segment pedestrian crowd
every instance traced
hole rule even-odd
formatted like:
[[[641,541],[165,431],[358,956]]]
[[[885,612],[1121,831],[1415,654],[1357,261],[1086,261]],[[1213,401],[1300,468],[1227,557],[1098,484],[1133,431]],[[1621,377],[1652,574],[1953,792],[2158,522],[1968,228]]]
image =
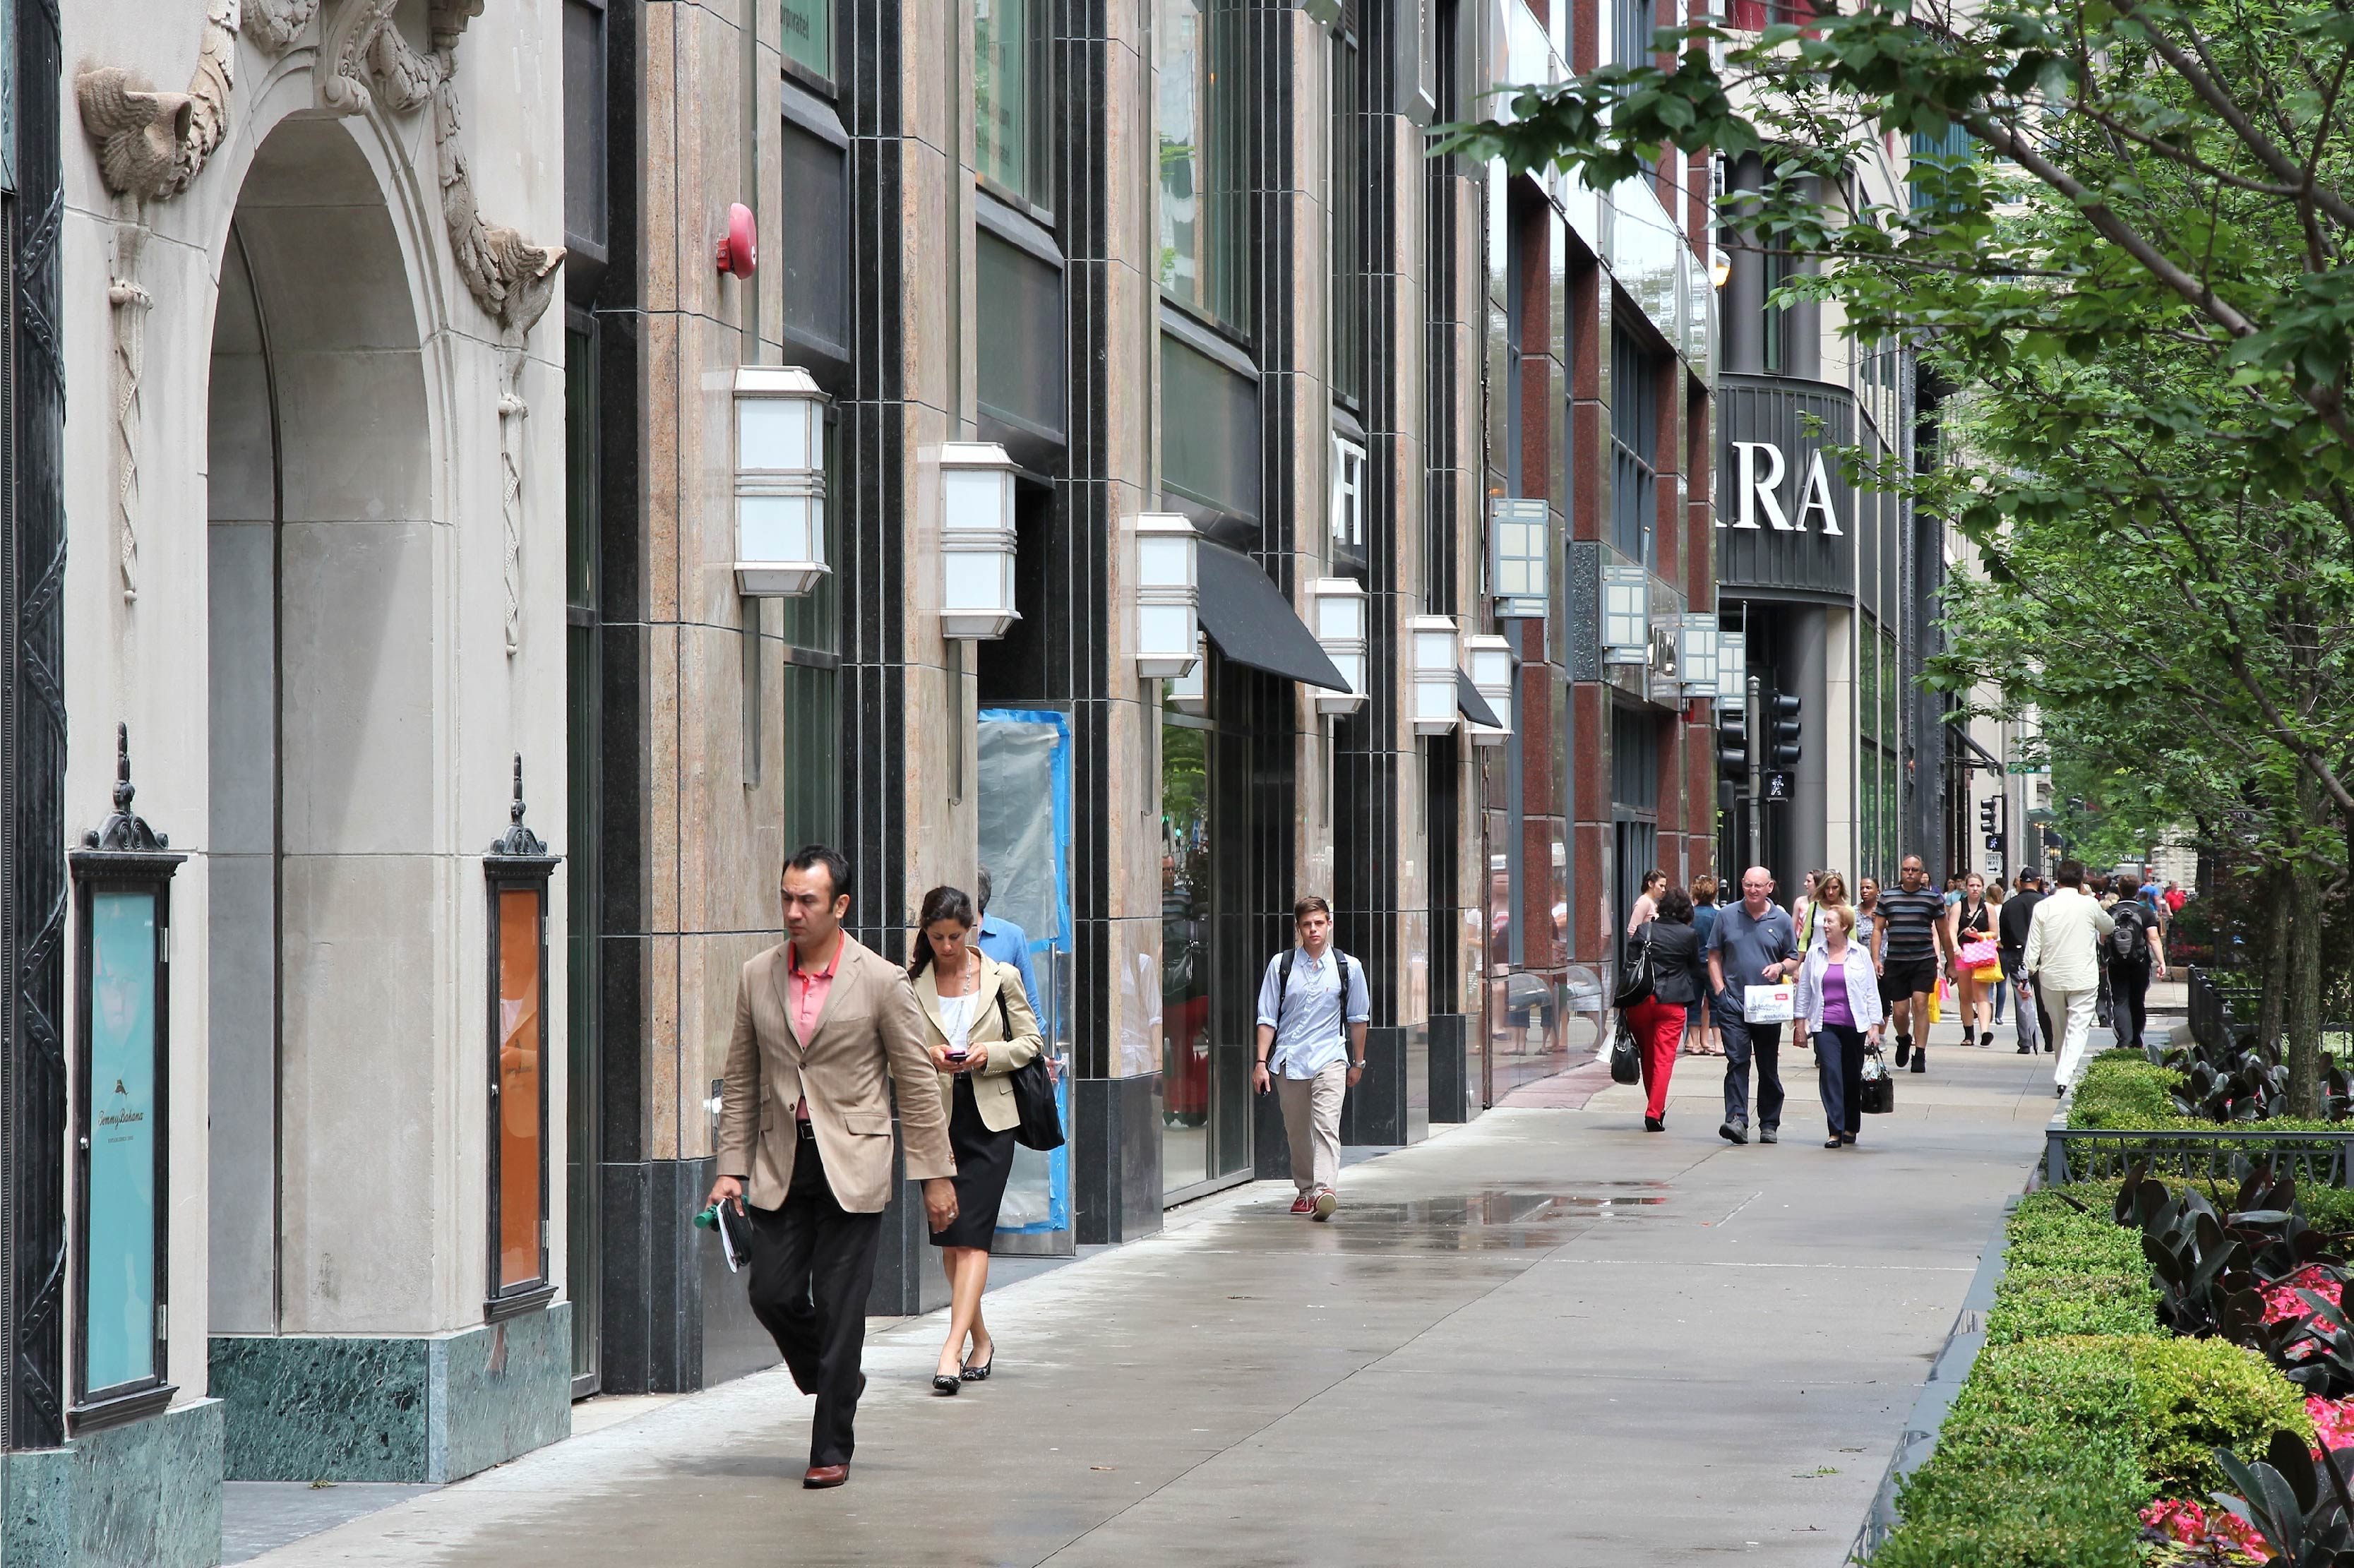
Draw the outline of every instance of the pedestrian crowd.
[[[1960,1025],[1963,1044],[1989,1049],[2009,1010],[2020,1054],[2053,1054],[2055,1095],[2072,1082],[2095,1022],[2126,1046],[2142,1046],[2149,984],[2168,977],[2164,934],[2186,898],[2175,884],[2088,874],[2078,861],[2062,862],[2048,894],[2037,871],[2020,872],[2009,887],[1973,873],[1934,889],[1921,856],[1905,856],[1893,891],[1861,877],[1852,896],[1840,871],[1809,871],[1787,909],[1775,902],[1776,878],[1762,865],[1742,873],[1739,900],[1720,906],[1715,880],[1700,876],[1688,893],[1658,870],[1648,873],[1628,931],[1628,957],[1617,999],[1624,1033],[1622,1049],[1644,1091],[1644,1129],[1664,1131],[1670,1079],[1680,1054],[1724,1058],[1722,1138],[1734,1144],[1778,1143],[1787,1095],[1780,1065],[1786,1028],[1796,1050],[1813,1050],[1828,1150],[1856,1143],[1868,1082],[1885,1075],[1881,1044],[1893,1034],[1894,1069],[1928,1072],[1928,1024],[1944,1005]]]
[[[1000,1355],[982,1312],[991,1253],[1017,1142],[1050,1150],[1063,1139],[1025,932],[989,912],[991,877],[981,870],[975,896],[944,885],[924,895],[905,969],[848,935],[850,867],[837,850],[811,844],[786,860],[779,882],[787,938],[742,966],[720,1099],[716,1175],[705,1219],[748,1266],[748,1300],[802,1392],[815,1396],[806,1488],[843,1485],[854,1453],[865,1316],[900,1142],[949,1287],[949,1327],[930,1386],[944,1397],[990,1379]],[[2065,1091],[2095,1020],[2138,1045],[2149,983],[2167,975],[2164,933],[2183,900],[2172,885],[2088,874],[2076,861],[2061,863],[2052,893],[2029,871],[2009,891],[1973,874],[1934,890],[1919,856],[1904,858],[1895,890],[1830,870],[1811,872],[1787,910],[1766,867],[1749,866],[1729,903],[1706,875],[1686,889],[1654,869],[1630,911],[1618,1007],[1629,1078],[1644,1086],[1646,1130],[1665,1130],[1670,1083],[1680,1054],[1722,1056],[1724,1139],[1777,1143],[1787,1098],[1779,1066],[1783,1032],[1813,1054],[1828,1150],[1856,1144],[1867,1102],[1889,1088],[1880,1046],[1893,1033],[1896,1067],[1925,1074],[1932,1001],[1949,980],[1965,1043],[1986,1048],[2008,1000],[2020,1053],[2053,1052],[2056,1086]],[[1335,948],[1330,904],[1310,895],[1293,907],[1295,942],[1267,960],[1257,999],[1253,1089],[1275,1096],[1288,1135],[1297,1214],[1325,1222],[1337,1211],[1341,1108],[1365,1070],[1371,994],[1362,963]]]

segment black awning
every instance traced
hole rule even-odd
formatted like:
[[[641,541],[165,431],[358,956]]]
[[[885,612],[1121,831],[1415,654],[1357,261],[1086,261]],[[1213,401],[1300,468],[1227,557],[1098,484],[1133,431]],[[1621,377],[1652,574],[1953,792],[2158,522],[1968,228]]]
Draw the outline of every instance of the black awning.
[[[1999,774],[2006,772],[2001,761],[1991,755],[1965,730],[1957,726],[1948,726],[1947,735],[1963,750],[1976,755],[1979,760],[1973,761],[1967,755],[1955,758],[1966,770],[1982,768]]]
[[[1199,621],[1226,658],[1288,679],[1340,692],[1350,691],[1347,682],[1271,579],[1245,555],[1204,539],[1198,544]]]
[[[1458,668],[1457,683],[1458,710],[1463,716],[1477,724],[1499,729],[1507,727],[1479,692],[1467,673]]]

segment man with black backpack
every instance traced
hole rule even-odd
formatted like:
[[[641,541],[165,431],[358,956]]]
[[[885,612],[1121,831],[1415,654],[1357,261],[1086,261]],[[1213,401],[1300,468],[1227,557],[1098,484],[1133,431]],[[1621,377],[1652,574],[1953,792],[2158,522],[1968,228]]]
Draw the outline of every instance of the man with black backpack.
[[[2117,1044],[2139,1049],[2143,1046],[2147,994],[2153,977],[2164,979],[2167,972],[2162,931],[2157,913],[2137,897],[2120,897],[2109,911],[2115,925],[2105,941],[2113,1001],[2114,1025]]]
[[[1357,1086],[1363,1075],[1371,1002],[1362,966],[1331,946],[1332,918],[1327,900],[1310,894],[1294,906],[1298,945],[1269,960],[1258,998],[1254,1090],[1263,1094],[1277,1088],[1288,1138],[1292,1175],[1299,1193],[1290,1212],[1327,1221],[1337,1207],[1340,1120],[1346,1089]]]

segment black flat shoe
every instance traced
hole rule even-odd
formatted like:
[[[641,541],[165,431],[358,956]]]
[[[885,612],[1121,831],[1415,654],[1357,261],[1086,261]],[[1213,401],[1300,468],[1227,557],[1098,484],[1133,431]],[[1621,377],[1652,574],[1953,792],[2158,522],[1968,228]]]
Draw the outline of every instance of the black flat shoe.
[[[993,1368],[994,1348],[993,1343],[990,1361],[976,1366],[967,1364],[960,1371],[960,1377],[962,1382],[974,1383],[987,1381]]]
[[[1852,1147],[1858,1140],[1858,1135],[1851,1133],[1842,1133],[1840,1137],[1843,1143]]]
[[[1822,1146],[1828,1150],[1837,1150],[1842,1147],[1845,1140],[1840,1138],[1832,1138],[1827,1139]]]
[[[1644,1118],[1645,1130],[1651,1132],[1659,1132],[1664,1129],[1664,1119],[1646,1115]]]
[[[961,1375],[936,1374],[932,1380],[932,1389],[936,1395],[951,1396],[960,1393],[961,1385]]]

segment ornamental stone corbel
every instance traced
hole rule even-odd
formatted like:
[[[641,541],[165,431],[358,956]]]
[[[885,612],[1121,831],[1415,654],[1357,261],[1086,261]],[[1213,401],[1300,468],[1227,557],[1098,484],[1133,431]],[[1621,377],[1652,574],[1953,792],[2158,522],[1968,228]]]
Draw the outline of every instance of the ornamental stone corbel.
[[[257,48],[273,59],[289,49],[318,13],[321,0],[243,0],[242,31]]]
[[[121,592],[128,602],[138,595],[138,458],[145,319],[154,301],[140,281],[139,261],[148,232],[144,212],[148,201],[169,199],[188,189],[225,136],[232,86],[238,12],[235,0],[210,0],[196,66],[186,92],[156,91],[135,73],[120,67],[98,67],[76,76],[75,98],[85,132],[96,144],[101,179],[114,200],[108,289],[112,327],[113,439],[111,442]]]

